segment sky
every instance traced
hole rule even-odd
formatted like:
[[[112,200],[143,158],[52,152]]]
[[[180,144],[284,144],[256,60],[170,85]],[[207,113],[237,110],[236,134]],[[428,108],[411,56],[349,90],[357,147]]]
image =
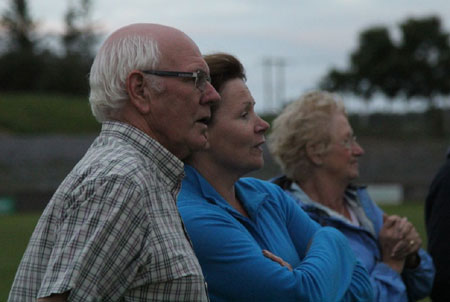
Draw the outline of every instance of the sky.
[[[348,66],[349,55],[358,46],[358,36],[361,31],[374,26],[385,26],[389,28],[394,39],[398,34],[398,25],[410,17],[440,16],[445,31],[450,32],[450,1],[446,0],[239,0],[219,1],[215,0],[93,0],[91,17],[98,31],[107,35],[119,27],[132,23],[143,22],[159,23],[175,27],[187,33],[198,45],[202,53],[206,54],[218,51],[231,53],[240,59],[247,71],[247,84],[257,103],[256,108],[259,112],[275,111],[288,102],[297,98],[304,92],[314,89],[322,77],[332,68],[344,68]],[[61,32],[63,28],[63,17],[69,2],[77,0],[29,0],[31,16],[38,22],[40,31],[47,32]],[[400,100],[391,104],[379,97],[368,105],[345,95],[344,100],[349,111],[385,110],[392,111],[403,110],[405,104]],[[8,6],[10,0],[0,0],[0,13]],[[407,108],[416,108],[414,103]]]

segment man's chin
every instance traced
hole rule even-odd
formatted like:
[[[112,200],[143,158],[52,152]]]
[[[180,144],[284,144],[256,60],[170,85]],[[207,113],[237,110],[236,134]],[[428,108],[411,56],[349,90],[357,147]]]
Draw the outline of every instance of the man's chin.
[[[206,150],[210,148],[210,144],[208,140],[204,145],[202,149],[202,150]]]
[[[210,144],[208,138],[208,133],[206,130],[203,134],[203,136],[206,141],[205,146],[204,144],[204,149],[208,149],[210,148]]]
[[[205,134],[202,134],[201,137],[199,137],[197,141],[191,145],[191,150],[196,151],[202,151],[210,148],[210,144]]]
[[[206,131],[201,134],[201,136],[203,141],[204,141],[202,146],[201,149],[204,150],[208,149],[210,148],[210,144],[208,138],[208,132]]]
[[[354,174],[350,175],[349,180],[352,181],[356,180],[359,176],[359,173],[352,173]]]

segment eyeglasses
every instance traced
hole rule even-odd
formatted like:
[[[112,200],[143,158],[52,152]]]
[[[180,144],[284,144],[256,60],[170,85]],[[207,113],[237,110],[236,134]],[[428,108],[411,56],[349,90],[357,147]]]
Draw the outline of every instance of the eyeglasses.
[[[207,82],[211,83],[211,78],[209,74],[202,70],[198,70],[194,72],[188,72],[170,71],[148,70],[141,70],[142,73],[153,75],[165,77],[173,77],[190,78],[195,79],[195,87],[201,91],[202,92],[204,92],[205,88],[206,88]]]
[[[341,144],[341,145],[350,150],[357,142],[357,137],[355,136],[351,136],[347,138],[340,142]]]

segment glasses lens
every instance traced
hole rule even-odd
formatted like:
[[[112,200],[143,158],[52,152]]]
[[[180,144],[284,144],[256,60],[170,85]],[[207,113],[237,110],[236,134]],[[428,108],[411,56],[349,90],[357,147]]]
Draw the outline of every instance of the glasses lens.
[[[211,79],[209,75],[205,72],[201,70],[199,70],[195,73],[197,73],[197,78],[196,76],[195,84],[198,89],[203,92],[206,86],[207,81],[208,82],[211,82]]]
[[[357,140],[356,136],[352,136],[347,139],[343,141],[343,144],[346,148],[351,149],[357,142]]]

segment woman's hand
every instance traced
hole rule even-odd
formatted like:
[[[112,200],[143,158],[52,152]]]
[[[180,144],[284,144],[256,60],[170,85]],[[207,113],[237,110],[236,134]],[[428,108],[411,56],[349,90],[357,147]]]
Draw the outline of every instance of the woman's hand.
[[[291,265],[287,262],[282,259],[282,258],[275,255],[269,251],[267,250],[263,250],[262,252],[264,256],[270,259],[275,262],[279,263],[281,266],[286,267],[291,271],[293,270]]]
[[[417,253],[421,246],[422,242],[420,236],[414,226],[405,217],[400,220],[397,224],[398,231],[401,235],[402,239],[393,249],[393,257],[398,258],[404,258],[410,255]]]
[[[394,249],[398,244],[402,242],[402,234],[397,226],[401,218],[395,215],[390,216],[384,215],[383,218],[384,223],[382,228],[379,234],[379,242],[381,250],[382,257],[382,261],[391,267],[391,268],[399,273],[401,273],[404,267],[405,259],[403,258],[394,257]]]
[[[396,258],[401,259],[405,258],[405,267],[409,268],[413,268],[417,267],[420,263],[420,258],[418,252],[421,246],[422,242],[419,234],[413,225],[405,217],[400,220],[397,225],[403,239],[393,247],[393,257]]]

